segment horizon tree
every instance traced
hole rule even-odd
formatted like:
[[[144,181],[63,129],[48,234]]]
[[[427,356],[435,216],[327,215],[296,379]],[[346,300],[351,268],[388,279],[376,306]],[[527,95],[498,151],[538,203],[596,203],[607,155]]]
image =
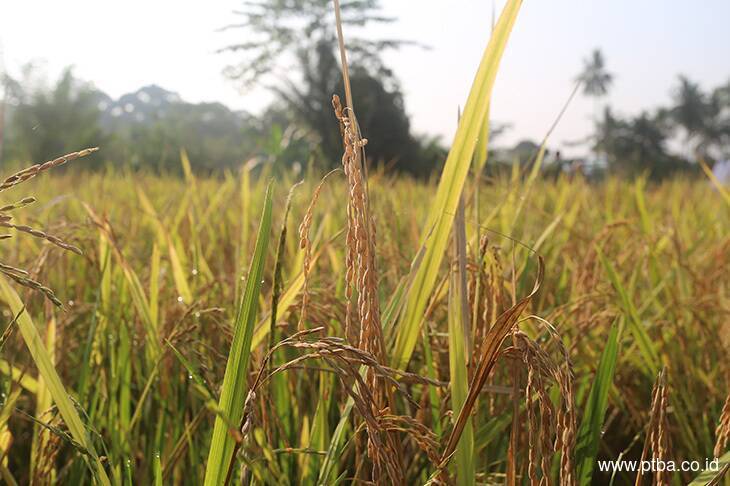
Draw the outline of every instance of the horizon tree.
[[[673,122],[674,126],[684,131],[684,141],[688,155],[703,158],[711,155],[711,152],[720,157],[728,153],[727,145],[730,141],[730,82],[716,88],[710,93],[703,92],[699,84],[692,81],[685,76],[679,75],[679,84],[675,91],[674,98],[674,105],[668,111],[668,117]]]
[[[602,52],[599,48],[595,48],[588,57],[584,59],[582,72],[577,76],[576,81],[581,82],[583,87],[582,91],[584,95],[594,100],[593,112],[593,122],[595,126],[596,137],[598,136],[599,110],[599,104],[600,100],[607,95],[613,82],[613,74],[607,71],[604,57]],[[594,149],[594,156],[598,157],[599,152]]]
[[[244,9],[234,12],[244,20],[227,26],[223,30],[244,29],[248,38],[245,42],[228,45],[218,52],[243,54],[243,60],[226,68],[223,74],[245,88],[263,86],[276,94],[289,110],[292,120],[304,126],[319,138],[319,151],[329,165],[337,165],[341,152],[341,142],[332,111],[331,96],[342,91],[342,81],[338,57],[336,53],[337,38],[330,0],[260,0],[245,3]],[[419,150],[420,144],[411,134],[398,81],[383,61],[382,53],[413,42],[394,39],[371,40],[360,36],[364,27],[375,24],[387,24],[395,19],[383,16],[379,0],[351,0],[342,2],[342,22],[347,31],[347,43],[355,108],[363,136],[370,139],[366,152],[371,159],[388,164],[394,162],[398,168],[414,173],[420,173],[430,163],[423,160],[423,153],[434,151]],[[388,116],[377,116],[385,110]]]
[[[730,157],[730,79],[726,83],[714,89],[710,97],[710,102],[712,109],[712,113],[711,122],[707,128],[707,145],[716,148],[718,156],[728,158]]]
[[[35,65],[26,65],[23,69],[23,80],[16,80],[5,76],[8,121],[4,152],[8,159],[39,162],[55,154],[69,153],[82,147],[102,146],[107,140],[100,127],[100,112],[97,105],[97,90],[89,83],[82,81],[75,77],[71,67],[65,68],[58,79],[50,86],[34,83]]]
[[[673,98],[674,104],[669,110],[669,115],[675,126],[684,130],[684,141],[687,155],[691,157],[693,153],[700,149],[700,144],[692,147],[693,140],[701,136],[707,132],[707,120],[711,114],[711,107],[708,101],[707,96],[701,89],[698,83],[692,81],[684,75],[680,75],[678,79],[679,83],[675,91]]]
[[[597,101],[608,94],[614,78],[612,74],[606,70],[605,60],[601,50],[596,47],[592,52],[588,58],[584,59],[583,71],[578,75],[576,80],[582,82],[584,95],[593,98]]]

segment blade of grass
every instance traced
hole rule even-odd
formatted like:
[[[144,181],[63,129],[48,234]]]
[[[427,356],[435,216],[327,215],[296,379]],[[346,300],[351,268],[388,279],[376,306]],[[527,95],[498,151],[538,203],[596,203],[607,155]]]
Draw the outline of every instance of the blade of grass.
[[[458,264],[451,270],[448,305],[448,329],[449,361],[452,409],[456,420],[466,401],[468,390],[468,374],[467,367],[470,337],[469,312],[465,305],[466,277],[466,243],[463,198],[460,203],[454,228],[455,232],[454,245]],[[455,452],[456,477],[458,486],[471,486],[475,484],[474,455],[474,440],[472,422],[470,416],[466,422]]]
[[[160,265],[160,252],[157,243],[154,243],[151,257],[149,283],[149,299],[150,317],[153,324],[157,327],[159,311],[159,287]]]
[[[699,160],[700,165],[703,171],[710,180],[714,187],[720,194],[727,204],[730,205],[730,194],[727,190],[725,186],[718,179],[712,171],[703,160]]]
[[[718,457],[719,470],[715,471],[708,469],[699,474],[688,486],[710,486],[718,484],[728,472],[730,469],[730,452],[728,452],[719,458]]]
[[[185,368],[188,374],[188,377],[193,380],[210,400],[215,400],[216,396],[215,392],[210,388],[208,384],[201,376],[199,372],[199,367],[183,355],[170,341],[166,340],[166,344],[170,347],[177,358]]]
[[[160,455],[158,451],[154,457],[153,467],[154,471],[154,486],[163,486],[163,480],[161,462]]]
[[[608,275],[609,280],[620,297],[623,309],[627,316],[627,322],[642,355],[645,368],[651,377],[659,373],[660,366],[660,359],[651,339],[648,335],[644,327],[637,310],[626,289],[621,282],[619,275],[615,268],[598,247],[596,247],[596,251],[604,269]]]
[[[0,374],[7,376],[29,392],[33,394],[37,394],[39,388],[39,384],[37,380],[31,376],[27,375],[24,371],[13,366],[5,360],[0,359]]]
[[[110,226],[106,220],[102,220],[89,205],[83,204],[87,213],[99,230],[101,237],[111,249],[117,262],[121,268],[130,290],[133,303],[144,325],[147,335],[147,344],[146,351],[149,355],[150,363],[155,363],[161,352],[161,346],[158,337],[157,323],[153,319],[152,311],[143,286],[137,274],[127,261],[115,242]],[[108,302],[111,296],[106,294],[111,292],[109,280],[105,285],[106,292],[103,292],[103,302]],[[110,262],[106,261],[103,274],[107,275]]]
[[[36,410],[35,417],[39,420],[43,420],[44,414],[50,410],[52,406],[52,398],[47,387],[46,387],[42,377],[38,381],[38,390],[36,396]],[[47,319],[45,338],[46,349],[55,367],[57,358],[55,353],[56,343],[56,335],[57,327],[55,318],[52,313]],[[41,456],[41,449],[44,442],[39,426],[35,425],[33,437],[31,443],[32,452],[30,465],[31,473],[35,473],[37,465],[36,462],[37,458]]]
[[[52,360],[36,328],[27,312],[23,312],[18,315],[17,323],[18,327],[43,380],[43,384],[47,387],[56,405],[61,416],[75,441],[79,443],[86,450],[90,457],[90,469],[95,478],[104,486],[111,485],[111,483],[79,415],[64,387],[56,370],[52,363]],[[13,313],[18,313],[24,308],[23,304],[15,290],[10,286],[4,276],[0,276],[0,294]]]
[[[575,457],[577,468],[577,474],[578,484],[582,485],[591,484],[591,480],[606,410],[608,402],[608,394],[613,385],[613,379],[618,356],[619,342],[619,332],[618,325],[613,325],[599,363],[586,405],[582,420],[576,436]]]
[[[447,158],[427,223],[424,229],[426,235],[434,230],[427,245],[428,235],[421,242],[428,246],[423,261],[415,278],[414,284],[408,296],[405,312],[399,326],[392,358],[393,366],[401,368],[406,368],[420,334],[420,326],[423,314],[437,278],[438,272],[444,255],[456,209],[472,159],[477,141],[487,110],[498,66],[521,5],[521,0],[509,0],[505,6],[481,62],[456,133],[454,142]]]
[[[343,439],[349,423],[349,417],[354,406],[354,400],[349,397],[341,413],[339,422],[332,435],[332,438],[320,470],[317,484],[329,484],[332,473],[336,468],[338,459],[339,459],[345,446]]]
[[[442,433],[440,417],[440,401],[437,387],[432,384],[428,385],[429,400],[432,418],[432,428],[435,434],[440,437]],[[422,326],[424,354],[426,366],[427,377],[434,381],[438,380],[434,364],[434,359],[430,340],[429,325]]]
[[[220,396],[219,407],[228,417],[228,422],[218,415],[216,418],[208,458],[204,483],[207,486],[216,486],[224,483],[230,466],[235,445],[235,441],[229,432],[229,423],[237,424],[242,420],[244,402],[247,394],[247,380],[252,338],[266,254],[269,242],[272,218],[272,188],[270,183],[267,189],[253,257],[250,265],[245,288],[240,300],[234,326],[234,336],[229,355]]]
[[[183,300],[184,304],[189,305],[193,302],[193,297],[187,280],[186,273],[178,253],[171,239],[168,239],[168,249],[173,275],[173,279],[180,298]]]

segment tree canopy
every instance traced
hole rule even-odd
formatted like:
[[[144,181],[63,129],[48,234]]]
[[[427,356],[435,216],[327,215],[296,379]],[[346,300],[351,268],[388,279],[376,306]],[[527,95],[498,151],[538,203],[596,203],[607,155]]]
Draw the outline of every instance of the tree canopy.
[[[246,41],[224,47],[220,51],[240,53],[242,61],[228,67],[225,72],[228,77],[244,86],[262,84],[275,92],[290,112],[292,122],[303,124],[318,140],[319,156],[327,166],[338,165],[342,150],[340,138],[331,105],[332,94],[343,92],[341,70],[335,51],[337,40],[330,2],[326,0],[273,0],[269,1],[245,2],[244,9],[235,13],[243,20],[224,28],[240,30]],[[399,85],[391,70],[383,62],[382,55],[386,50],[398,48],[409,42],[396,39],[375,40],[359,36],[360,29],[368,25],[388,23],[394,19],[382,15],[379,2],[375,0],[362,1],[351,0],[342,3],[342,21],[348,32],[347,43],[354,100],[361,132],[370,141],[366,149],[369,160],[415,174],[424,174],[441,162],[441,158],[412,135]]]
[[[71,68],[66,68],[54,86],[50,88],[41,84],[27,87],[28,80],[32,77],[33,69],[29,64],[24,70],[24,80],[5,79],[7,90],[6,95],[8,104],[11,108],[8,115],[11,119],[9,141],[4,147],[8,157],[28,161],[42,161],[51,154],[59,154],[71,152],[83,147],[95,146],[104,143],[106,138],[101,129],[99,122],[101,115],[96,105],[97,101],[96,90],[88,84],[75,78]]]

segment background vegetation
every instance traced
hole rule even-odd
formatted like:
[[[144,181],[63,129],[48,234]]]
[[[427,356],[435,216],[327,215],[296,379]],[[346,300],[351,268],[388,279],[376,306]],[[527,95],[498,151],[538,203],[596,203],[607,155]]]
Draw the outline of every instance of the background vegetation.
[[[75,77],[70,67],[56,80],[48,80],[39,65],[28,63],[16,80],[4,75],[5,111],[4,149],[0,150],[0,161],[37,161],[88,146],[104,146],[100,158],[106,163],[180,173],[177,155],[183,147],[190,155],[192,169],[205,174],[234,168],[253,158],[262,161],[279,160],[278,166],[299,169],[311,163],[323,170],[340,165],[341,144],[331,109],[331,94],[344,92],[329,0],[297,0],[288,2],[265,1],[247,2],[226,30],[240,32],[245,41],[220,48],[241,58],[223,73],[244,90],[262,86],[274,94],[273,103],[259,115],[233,111],[219,103],[190,103],[161,87],[152,84],[113,100],[99,88]],[[618,114],[604,101],[614,78],[601,51],[596,48],[576,71],[582,94],[595,99],[592,136],[571,142],[586,155],[566,157],[551,149],[544,168],[547,174],[579,170],[600,178],[607,172],[632,177],[645,173],[655,181],[678,172],[699,174],[698,158],[710,164],[730,157],[730,81],[705,92],[692,79],[680,74],[665,106],[635,114]],[[381,58],[386,50],[428,48],[404,39],[372,39],[372,27],[395,20],[382,15],[378,1],[356,2],[343,5],[343,24],[349,33],[351,79],[361,132],[370,140],[367,155],[372,164],[423,178],[441,170],[447,148],[442,140],[413,133],[398,80]],[[491,170],[516,161],[528,165],[541,143],[524,139],[513,147],[500,147],[498,135],[510,125],[491,121]]]

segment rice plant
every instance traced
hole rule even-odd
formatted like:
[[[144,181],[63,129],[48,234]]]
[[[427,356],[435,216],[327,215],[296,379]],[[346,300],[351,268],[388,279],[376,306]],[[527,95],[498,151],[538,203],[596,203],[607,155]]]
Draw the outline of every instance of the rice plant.
[[[318,176],[313,169],[303,181],[266,164],[215,177],[197,177],[185,152],[179,157],[185,178],[110,168],[35,176],[67,161],[91,154],[91,148],[16,173],[0,184],[0,224],[14,236],[3,241],[0,288],[4,319],[0,341],[0,477],[9,484],[549,484],[728,484],[730,417],[730,281],[730,210],[724,192],[704,180],[670,180],[659,184],[610,178],[598,185],[564,174],[554,181],[538,178],[542,150],[531,166],[485,179],[488,108],[493,84],[522,2],[507,1],[482,59],[439,181],[421,181],[367,167],[367,134],[360,133],[347,82],[344,100],[334,95],[332,126],[343,138],[342,168]],[[598,460],[719,458],[719,470],[645,473],[601,471]],[[5,201],[6,193],[21,182],[30,195],[70,195],[51,205],[38,205],[33,197]],[[340,51],[347,80],[347,34],[339,29]]]

